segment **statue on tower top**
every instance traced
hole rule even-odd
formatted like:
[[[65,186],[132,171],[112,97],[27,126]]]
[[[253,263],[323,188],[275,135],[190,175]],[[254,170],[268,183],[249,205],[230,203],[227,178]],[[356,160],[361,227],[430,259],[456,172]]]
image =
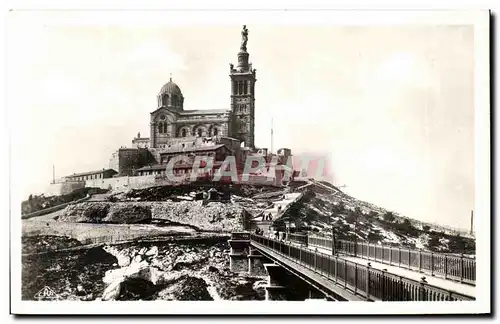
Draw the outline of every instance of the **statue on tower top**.
[[[243,28],[241,32],[242,37],[242,41],[240,49],[246,52],[247,48],[246,46],[248,41],[248,28],[247,30],[246,25],[243,25]]]

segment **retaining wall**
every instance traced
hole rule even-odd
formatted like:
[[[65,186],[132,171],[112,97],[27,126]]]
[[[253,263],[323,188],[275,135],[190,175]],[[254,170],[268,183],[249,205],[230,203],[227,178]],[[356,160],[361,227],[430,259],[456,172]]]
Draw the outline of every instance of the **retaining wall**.
[[[146,175],[142,176],[130,176],[116,177],[104,179],[98,179],[86,180],[84,184],[85,187],[91,187],[114,190],[137,189],[141,189],[154,186],[179,184],[180,182],[172,181],[164,177],[157,175]],[[268,180],[266,176],[256,175],[250,175],[246,181],[238,181],[235,183],[257,185],[276,185],[275,180]]]

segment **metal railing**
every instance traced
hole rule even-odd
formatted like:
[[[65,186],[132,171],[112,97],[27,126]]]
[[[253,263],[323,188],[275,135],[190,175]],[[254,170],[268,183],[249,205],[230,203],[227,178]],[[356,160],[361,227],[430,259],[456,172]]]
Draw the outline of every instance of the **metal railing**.
[[[430,252],[426,251],[372,244],[364,242],[353,242],[339,239],[336,243],[336,252],[358,257],[394,266],[396,266],[440,277],[474,285],[476,280],[476,259],[461,255],[459,256],[441,253]],[[331,238],[320,237],[301,234],[289,234],[287,240],[303,244],[307,241],[307,245],[328,249],[332,249],[332,242]]]
[[[317,252],[281,241],[253,234],[250,237],[251,241],[271,250],[331,280],[333,284],[337,285],[355,294],[363,297],[367,300],[398,301],[444,301],[475,300],[475,298],[451,291],[446,290],[429,284],[422,280],[420,282],[373,268],[369,265],[363,265],[326,254]]]
[[[307,237],[308,245],[321,247],[322,248],[328,249],[332,249],[332,240],[328,238],[323,237],[309,236]]]
[[[286,240],[295,242],[300,244],[304,244],[306,245],[308,244],[308,240],[307,235],[299,234],[287,233],[286,236]]]
[[[231,233],[231,240],[250,240],[250,233],[246,232],[235,232]]]
[[[372,244],[364,242],[355,242],[340,240],[337,244],[338,252],[353,256],[386,264],[400,267],[444,278],[458,281],[462,283],[475,284],[476,278],[476,259],[462,255],[458,256],[454,255],[417,250],[398,247],[394,247]],[[313,246],[316,240],[309,240],[308,243]]]

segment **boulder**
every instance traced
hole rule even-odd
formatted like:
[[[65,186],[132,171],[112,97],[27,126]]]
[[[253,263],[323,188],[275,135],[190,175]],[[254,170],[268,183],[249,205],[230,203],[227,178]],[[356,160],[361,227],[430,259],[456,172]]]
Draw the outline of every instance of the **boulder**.
[[[116,300],[120,294],[122,280],[117,280],[115,281],[114,281],[109,285],[108,286],[103,293],[102,298],[103,302],[104,301]]]
[[[81,203],[69,205],[66,207],[56,221],[71,222],[81,222],[100,223],[106,216],[108,212],[109,208],[109,204],[100,202],[83,202]]]
[[[153,257],[158,255],[158,247],[156,246],[154,246],[150,248],[145,254],[147,256],[153,256]]]
[[[110,223],[114,223],[129,224],[142,222],[151,220],[151,209],[147,206],[135,204],[113,204],[110,208],[108,214],[103,220],[103,222]]]
[[[131,261],[131,259],[127,250],[119,250],[116,248],[112,246],[104,246],[104,251],[114,256],[117,260],[117,262],[120,267],[125,267],[129,265]]]
[[[132,263],[138,263],[142,262],[143,258],[141,254],[139,254],[135,255],[132,259]]]

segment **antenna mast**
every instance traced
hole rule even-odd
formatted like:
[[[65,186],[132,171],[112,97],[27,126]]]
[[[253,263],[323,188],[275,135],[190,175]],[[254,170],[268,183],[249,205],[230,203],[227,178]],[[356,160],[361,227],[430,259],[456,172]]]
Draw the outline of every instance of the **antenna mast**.
[[[472,209],[471,211],[471,220],[470,231],[470,235],[473,235],[474,231],[473,233],[473,222],[474,214]]]
[[[270,152],[272,155],[273,151],[273,118],[272,116],[271,123],[271,149],[270,151],[272,152]]]
[[[52,183],[55,184],[55,164],[53,164],[53,179]]]

